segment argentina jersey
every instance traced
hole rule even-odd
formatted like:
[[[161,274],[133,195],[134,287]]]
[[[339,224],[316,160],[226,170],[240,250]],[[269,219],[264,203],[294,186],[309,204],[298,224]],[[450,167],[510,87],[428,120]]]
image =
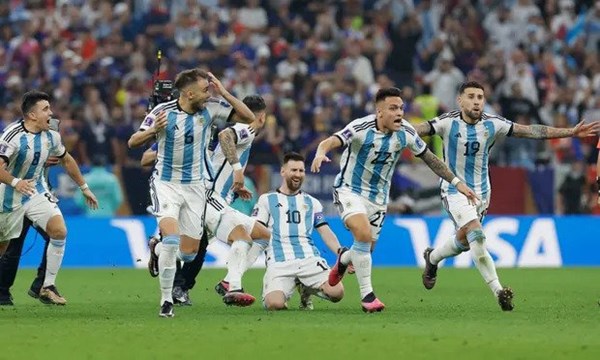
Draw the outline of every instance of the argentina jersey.
[[[261,195],[253,211],[253,216],[258,221],[264,224],[271,232],[271,243],[267,251],[267,263],[280,262],[306,258],[321,255],[314,244],[312,236],[313,230],[318,227],[327,224],[324,218],[322,205],[314,197],[302,192],[295,195],[287,195],[277,191]]]
[[[234,199],[234,194],[231,189],[233,184],[233,169],[225,157],[220,144],[218,144],[212,155],[212,162],[213,166],[216,170],[212,189],[230,204]],[[235,135],[236,151],[240,164],[243,169],[247,165],[252,144],[255,137],[255,129],[247,124],[237,123],[230,127]]]
[[[482,112],[481,120],[474,124],[469,124],[462,119],[460,111],[453,111],[439,116],[429,121],[431,128],[431,135],[436,134],[444,138],[444,161],[451,171],[462,180],[482,198],[489,196],[491,190],[488,165],[489,153],[496,140],[512,134],[513,126],[512,122],[502,117]],[[441,186],[442,194],[454,194],[458,193],[457,188],[442,179]]]
[[[402,130],[385,134],[377,128],[375,114],[369,116],[354,120],[343,129],[335,133],[345,147],[340,163],[341,169],[334,182],[334,188],[345,187],[378,205],[386,205],[388,201],[391,181],[395,167],[403,149],[407,147],[417,156],[423,154],[427,149],[426,144],[420,139],[415,130],[407,121],[402,120]]]
[[[35,188],[38,194],[44,193],[49,191],[44,175],[44,165],[49,156],[53,156],[62,157],[66,154],[66,150],[62,143],[60,135],[58,132],[52,130],[44,131],[34,134],[26,130],[21,120],[8,126],[0,137],[0,157],[5,161],[7,165],[6,169],[12,176],[23,179],[35,179]],[[2,183],[0,186],[0,203],[2,207],[0,212],[9,212],[15,210],[29,200],[30,197],[23,195],[10,186]]]
[[[167,116],[167,127],[157,135],[158,152],[155,168],[155,177],[159,180],[183,184],[197,183],[203,180],[212,180],[215,172],[208,155],[208,145],[210,140],[211,126],[215,121],[227,121],[232,111],[232,106],[226,102],[215,99],[209,99],[202,110],[194,114],[189,114],[182,110],[177,99],[157,105],[148,115],[141,125],[139,130],[147,130],[153,126],[158,115],[164,111]]]

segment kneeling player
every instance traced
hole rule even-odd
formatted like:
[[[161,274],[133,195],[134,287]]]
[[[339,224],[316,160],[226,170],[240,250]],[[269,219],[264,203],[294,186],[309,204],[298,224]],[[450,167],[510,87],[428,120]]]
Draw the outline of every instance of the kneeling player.
[[[277,191],[262,195],[259,199],[253,214],[258,221],[269,227],[271,231],[271,244],[267,251],[267,268],[263,282],[263,302],[266,310],[278,310],[287,309],[287,301],[293,293],[298,281],[301,285],[303,296],[312,293],[334,302],[340,301],[345,293],[341,282],[333,286],[328,285],[329,267],[315,246],[312,237],[313,229],[317,230],[328,247],[335,252],[340,250],[339,241],[323,218],[322,205],[313,197],[300,190],[305,177],[305,166],[303,157],[295,152],[284,155],[284,162],[280,172],[284,182]],[[301,300],[306,303],[306,296]]]

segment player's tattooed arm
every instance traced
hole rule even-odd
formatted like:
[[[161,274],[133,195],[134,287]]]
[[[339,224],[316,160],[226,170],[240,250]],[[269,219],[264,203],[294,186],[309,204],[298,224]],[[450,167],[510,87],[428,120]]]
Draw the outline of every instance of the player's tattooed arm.
[[[414,125],[413,126],[417,132],[420,138],[421,137],[427,136],[431,135],[431,124],[428,122],[424,122],[422,123],[421,123]]]
[[[596,136],[600,128],[600,123],[596,122],[589,123],[585,123],[582,121],[572,128],[558,128],[541,125],[533,125],[525,126],[527,125],[514,124],[513,129],[513,135],[516,137],[539,139],[561,138],[568,137],[578,137],[582,138],[592,136]]]
[[[227,128],[220,132],[218,136],[220,145],[224,155],[227,160],[231,165],[239,163],[239,161],[236,150],[236,136],[234,132],[231,128]]]
[[[449,182],[450,182],[454,179],[455,175],[446,165],[445,163],[436,156],[430,151],[426,150],[420,157],[427,165],[431,170],[441,178]]]

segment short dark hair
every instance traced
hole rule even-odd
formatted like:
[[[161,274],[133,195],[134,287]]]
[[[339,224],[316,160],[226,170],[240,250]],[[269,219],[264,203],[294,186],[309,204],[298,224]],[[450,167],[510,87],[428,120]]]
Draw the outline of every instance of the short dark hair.
[[[244,96],[243,102],[251,111],[255,113],[266,109],[266,105],[264,99],[259,95],[249,95],[245,97]]]
[[[23,116],[30,112],[35,105],[40,101],[45,100],[49,102],[51,97],[46,93],[33,90],[35,91],[30,91],[25,93],[22,98],[21,109]]]
[[[286,164],[290,161],[300,161],[304,162],[305,160],[304,156],[296,152],[289,152],[285,154],[284,153],[283,162],[284,166]]]
[[[484,91],[484,87],[479,82],[475,81],[470,81],[463,83],[459,88],[459,94],[463,94],[466,89],[469,88],[475,88],[480,89],[483,91]]]
[[[200,78],[209,80],[208,73],[203,70],[195,68],[193,69],[185,70],[177,74],[174,83],[174,87],[180,91],[187,86],[194,83]]]
[[[386,88],[382,88],[377,91],[375,98],[375,102],[377,103],[384,100],[389,97],[401,97],[402,92],[399,88],[393,87],[390,87]]]

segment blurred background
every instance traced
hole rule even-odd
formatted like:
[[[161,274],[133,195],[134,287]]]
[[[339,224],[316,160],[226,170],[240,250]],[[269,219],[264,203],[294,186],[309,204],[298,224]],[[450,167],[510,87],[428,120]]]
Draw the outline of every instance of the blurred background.
[[[110,185],[96,191],[104,208],[96,216],[146,214],[149,169],[138,165],[143,149],[128,150],[126,142],[144,118],[156,68],[156,50],[163,50],[159,79],[173,79],[176,72],[196,66],[211,69],[237,97],[260,93],[268,103],[268,121],[253,147],[247,174],[259,194],[279,186],[278,162],[283,153],[294,149],[311,161],[318,142],[350,121],[373,111],[373,95],[380,87],[397,86],[403,90],[407,120],[417,124],[456,107],[457,87],[468,78],[485,84],[488,112],[502,115],[518,123],[571,127],[581,120],[600,121],[600,1],[470,0],[308,0],[127,0],[11,0],[0,3],[0,129],[20,118],[20,98],[24,91],[37,88],[52,94],[54,115],[61,120],[61,133],[68,151],[85,167],[89,181]],[[575,214],[598,213],[595,184],[596,138],[541,141],[510,139],[494,146],[492,174],[493,189],[491,214]],[[395,172],[390,214],[439,214],[441,210],[437,178],[407,151]],[[74,196],[76,187],[60,168],[52,169],[50,178],[66,215],[82,214],[84,210]],[[331,185],[337,169],[335,161],[319,175],[307,175],[305,190],[322,200],[329,215],[336,215],[331,203]],[[441,156],[440,139],[427,139],[431,149]]]

